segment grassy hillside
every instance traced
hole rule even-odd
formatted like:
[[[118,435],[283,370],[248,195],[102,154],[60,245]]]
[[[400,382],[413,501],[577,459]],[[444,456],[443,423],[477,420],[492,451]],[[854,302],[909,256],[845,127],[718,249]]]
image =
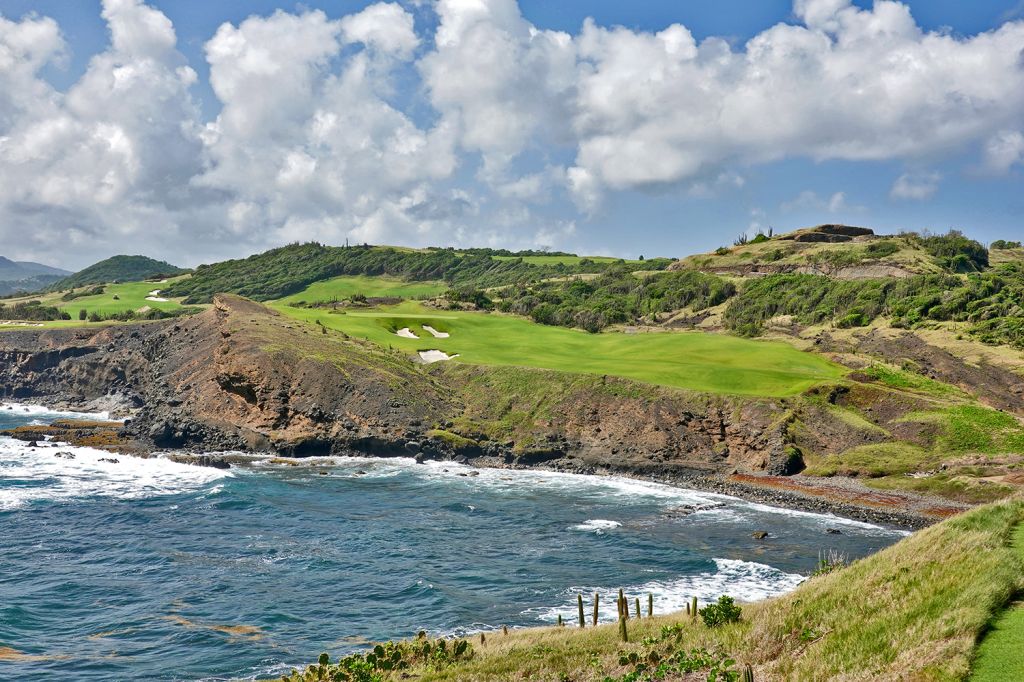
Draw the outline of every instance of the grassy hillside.
[[[565,275],[577,272],[599,272],[615,264],[562,256],[518,256],[505,251],[492,253],[489,249],[476,249],[459,252],[449,249],[414,250],[372,246],[332,247],[309,243],[291,245],[242,259],[200,266],[191,278],[170,288],[168,294],[172,297],[185,297],[189,303],[208,302],[215,293],[235,293],[260,301],[279,299],[297,294],[311,284],[341,276],[387,276],[412,282],[443,281],[449,286],[483,288]],[[646,262],[617,266],[637,269],[653,269],[667,266],[670,261],[662,259],[658,263]],[[535,257],[542,261],[536,264],[523,259]],[[564,257],[576,263],[560,262]]]
[[[448,285],[444,282],[431,280],[414,282],[405,281],[395,277],[384,275],[374,276],[359,275],[355,276],[342,276],[313,283],[296,293],[275,302],[290,305],[294,304],[338,301],[361,295],[370,298],[422,298],[439,295],[447,289]]]
[[[1015,677],[982,677],[994,645],[982,639],[989,625],[997,619],[1014,594],[1024,587],[1024,558],[1009,540],[1024,519],[1024,503],[1020,499],[979,508],[917,533],[876,554],[807,581],[790,594],[767,601],[742,605],[741,619],[735,623],[711,628],[681,613],[627,621],[629,643],[623,643],[614,624],[578,629],[574,612],[563,614],[570,627],[487,633],[484,645],[472,637],[473,650],[466,660],[429,665],[418,664],[397,674],[377,670],[366,680],[389,680],[410,675],[425,682],[464,680],[499,682],[525,679],[618,682],[664,679],[706,680],[712,662],[736,673],[749,664],[756,680],[962,680],[970,673],[980,639],[983,653],[977,660],[979,679],[1019,679]],[[318,671],[315,666],[304,680],[327,680],[336,670]],[[668,667],[668,676],[652,676],[657,664]],[[705,649],[709,656],[693,656],[693,649]]]
[[[67,290],[83,286],[119,282],[136,282],[159,276],[167,277],[181,274],[187,271],[166,262],[142,256],[119,255],[103,260],[72,275],[51,286],[50,290]]]
[[[515,365],[569,371],[621,376],[657,384],[718,393],[773,396],[793,395],[823,381],[837,379],[846,371],[821,357],[798,351],[787,344],[755,341],[701,333],[589,334],[576,330],[536,325],[519,317],[469,312],[439,311],[410,302],[395,306],[339,313],[274,305],[283,314],[373,341],[380,345],[413,352],[434,349],[458,355],[457,361],[489,365]],[[419,339],[399,337],[397,331],[408,327]],[[450,336],[436,339],[423,325]]]

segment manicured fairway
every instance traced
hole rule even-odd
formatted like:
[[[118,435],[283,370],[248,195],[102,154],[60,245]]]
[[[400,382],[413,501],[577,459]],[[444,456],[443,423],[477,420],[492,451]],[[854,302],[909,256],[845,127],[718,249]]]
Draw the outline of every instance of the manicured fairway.
[[[286,304],[297,302],[318,302],[347,299],[354,295],[361,294],[368,297],[386,297],[417,298],[438,295],[449,288],[445,282],[433,281],[411,282],[388,276],[342,276],[327,280],[313,283],[301,292],[283,298],[278,302]]]
[[[101,314],[108,314],[139,309],[147,306],[153,309],[170,310],[180,308],[181,304],[177,300],[161,301],[146,300],[152,292],[168,286],[168,283],[145,282],[130,282],[126,283],[104,285],[104,294],[83,297],[68,301],[57,300],[51,303],[75,316],[78,310],[84,309]]]
[[[284,314],[312,323],[318,320],[327,327],[413,353],[433,349],[459,355],[456,361],[479,364],[524,366],[627,377],[658,384],[719,393],[773,396],[794,395],[820,382],[842,377],[844,370],[819,356],[799,351],[783,343],[755,341],[722,335],[693,332],[673,332],[634,334],[614,333],[590,334],[581,331],[535,324],[525,319],[497,314],[454,312],[432,310],[412,301],[395,306],[337,314],[322,310],[273,306]],[[447,338],[436,338],[423,328],[424,324],[451,335]],[[395,332],[407,326],[419,339],[400,338]]]
[[[72,316],[72,320],[59,320],[36,323],[30,323],[29,327],[62,328],[103,325],[117,323],[108,321],[96,323],[89,323],[78,319],[78,312],[83,309],[90,313],[95,312],[101,315],[107,315],[127,311],[136,311],[145,307],[169,311],[182,308],[179,300],[159,301],[146,300],[150,293],[168,285],[172,279],[165,283],[147,282],[132,282],[103,285],[105,293],[91,296],[86,296],[67,301],[62,300],[63,292],[49,293],[2,301],[9,304],[19,301],[38,300],[46,306],[53,306],[65,311]],[[0,325],[0,329],[26,328],[26,325]]]
[[[1024,602],[1016,602],[1000,615],[979,645],[970,680],[974,682],[1002,682],[1010,680],[1024,680]],[[1020,522],[1014,530],[1011,545],[1023,559],[1024,557],[1024,522]]]

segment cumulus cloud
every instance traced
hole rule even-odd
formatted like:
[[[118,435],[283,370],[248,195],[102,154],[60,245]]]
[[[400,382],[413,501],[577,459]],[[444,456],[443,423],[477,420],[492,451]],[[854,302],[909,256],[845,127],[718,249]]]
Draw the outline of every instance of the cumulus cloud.
[[[803,25],[779,24],[758,34],[737,52],[721,39],[708,38],[698,44],[683,26],[673,26],[655,34],[586,24],[577,41],[583,66],[575,122],[579,137],[576,167],[570,173],[585,205],[601,190],[684,181],[708,168],[736,162],[756,163],[796,156],[815,159],[874,160],[921,157],[975,144],[1019,118],[1024,106],[1024,71],[1020,67],[1024,22],[1008,23],[994,31],[967,38],[920,30],[904,4],[879,0],[870,11],[859,8],[844,0],[799,0],[794,8]],[[1014,157],[1014,145],[995,141],[992,165],[999,166]]]
[[[984,152],[986,170],[996,173],[1005,173],[1013,166],[1024,162],[1024,133],[1018,130],[1002,130],[995,134],[986,142]]]
[[[942,176],[937,172],[925,172],[923,173],[904,173],[895,181],[890,191],[890,197],[894,199],[925,200],[931,198],[937,190]]]
[[[201,142],[198,135],[197,112],[189,91],[197,76],[174,47],[174,33],[163,15],[134,0],[105,0],[102,11],[112,34],[111,48],[91,59],[82,78],[65,93],[57,92],[40,77],[39,71],[65,48],[53,21],[30,17],[19,22],[0,22],[0,71],[7,97],[0,94],[0,233],[5,244],[16,243],[22,251],[37,253],[57,244],[66,249],[89,248],[92,242],[115,242],[119,236],[162,230],[169,235],[179,229],[176,215],[186,198],[189,179],[201,170]]]
[[[783,159],[867,161],[900,160],[913,168],[956,153],[979,158],[986,173],[1007,173],[1023,162],[1024,21],[1008,21],[992,31],[969,36],[921,29],[904,3],[880,0],[865,10],[846,0],[795,0],[792,21],[769,27],[740,46],[714,36],[699,40],[682,24],[646,32],[585,21],[574,34],[537,27],[523,17],[516,0],[446,0],[415,4],[417,16],[396,2],[378,2],[343,17],[316,10],[280,11],[220,26],[204,45],[217,114],[204,119],[192,95],[198,76],[178,50],[175,28],[163,13],[139,0],[102,0],[111,44],[90,60],[81,78],[64,92],[51,87],[43,74],[69,52],[56,22],[46,17],[0,18],[0,240],[19,245],[18,257],[38,256],[57,243],[97,255],[144,245],[187,262],[241,253],[295,239],[485,244],[531,246],[575,239],[586,229],[572,212],[596,213],[609,193],[633,190],[680,191],[694,197],[722,196],[744,187],[747,167]],[[941,181],[936,173],[906,173],[890,188],[893,199],[928,199]],[[838,191],[830,196],[800,195],[781,208],[833,212],[860,210]]]

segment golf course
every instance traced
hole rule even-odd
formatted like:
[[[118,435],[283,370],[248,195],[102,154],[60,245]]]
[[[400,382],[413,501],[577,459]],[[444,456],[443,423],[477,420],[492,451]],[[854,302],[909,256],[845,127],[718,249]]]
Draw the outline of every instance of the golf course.
[[[279,302],[271,306],[289,317],[370,340],[382,346],[410,352],[437,350],[456,356],[455,361],[487,365],[512,365],[631,378],[655,384],[715,393],[780,397],[794,395],[818,383],[840,378],[846,370],[821,357],[799,351],[784,343],[767,342],[699,332],[615,333],[591,334],[583,331],[536,324],[523,318],[503,314],[435,310],[409,300],[397,305],[370,309],[327,310],[290,307]],[[450,336],[437,339],[423,324]],[[408,328],[417,338],[408,338],[397,333]]]

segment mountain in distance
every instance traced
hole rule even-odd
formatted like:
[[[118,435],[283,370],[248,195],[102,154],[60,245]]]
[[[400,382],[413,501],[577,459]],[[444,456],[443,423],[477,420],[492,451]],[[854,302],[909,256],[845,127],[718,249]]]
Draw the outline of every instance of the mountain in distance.
[[[0,255],[0,295],[7,295],[19,292],[30,292],[42,289],[71,274],[66,270],[33,262],[14,261]]]
[[[51,285],[48,290],[65,290],[87,285],[123,282],[143,281],[155,277],[175,276],[189,271],[166,262],[139,255],[118,255],[98,262]]]

